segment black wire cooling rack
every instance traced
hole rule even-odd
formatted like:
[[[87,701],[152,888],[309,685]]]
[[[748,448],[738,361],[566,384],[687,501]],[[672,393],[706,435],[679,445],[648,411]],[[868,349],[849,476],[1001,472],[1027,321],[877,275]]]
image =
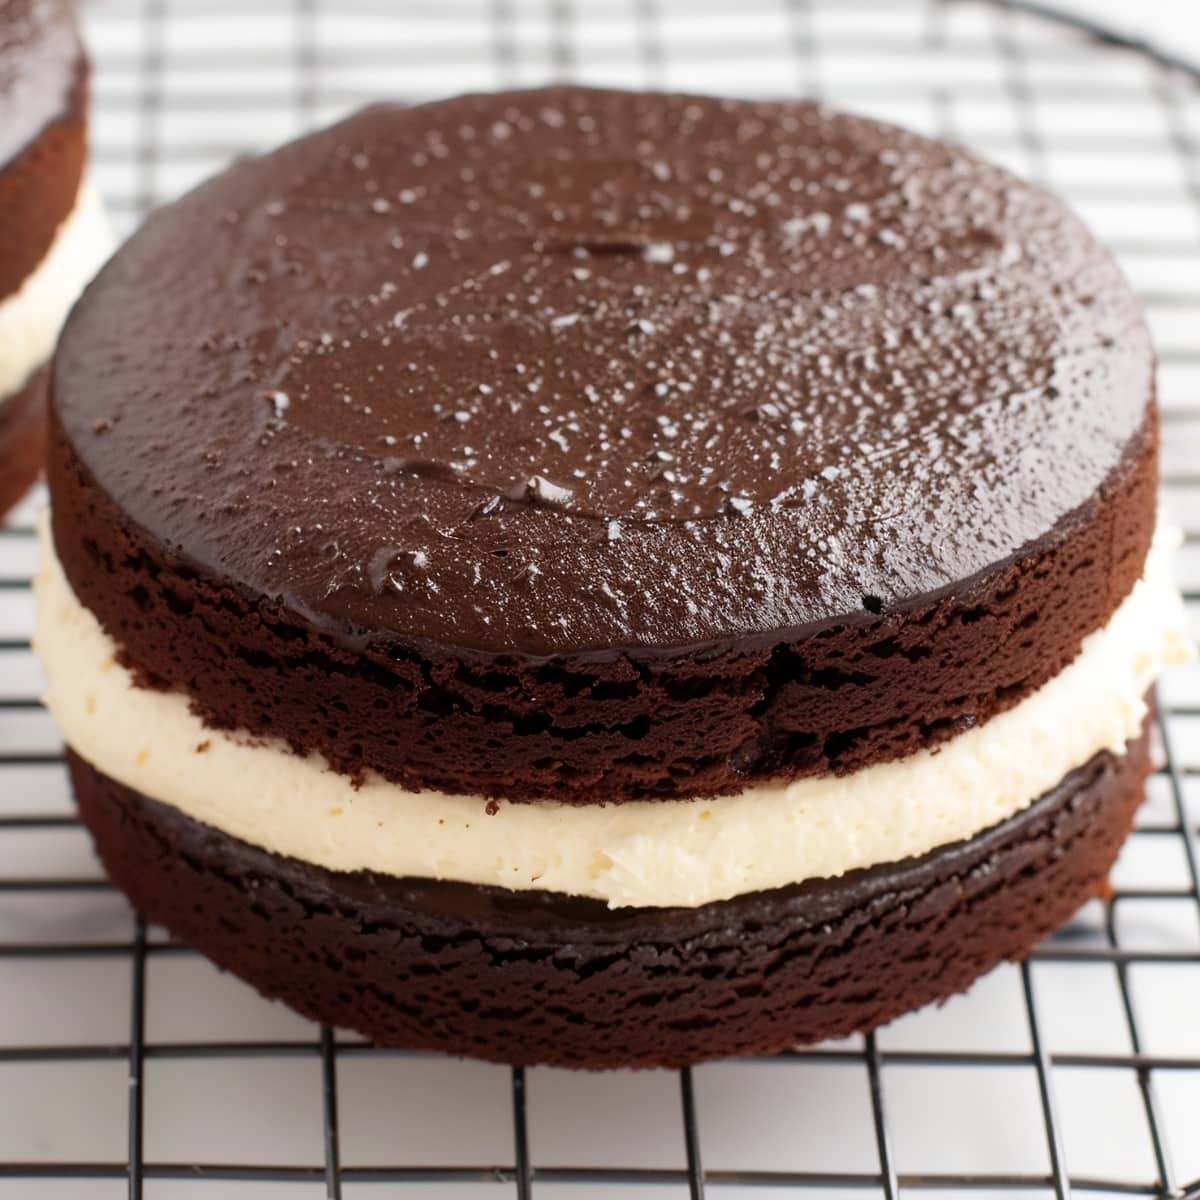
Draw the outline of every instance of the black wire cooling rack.
[[[379,1050],[271,1006],[135,918],[102,878],[70,808],[60,743],[37,699],[40,678],[29,647],[34,500],[0,534],[0,1194],[35,1197],[384,1196],[590,1198],[878,1195],[1051,1196],[1091,1193],[1200,1198],[1200,667],[1177,670],[1160,687],[1160,769],[1106,901],[1093,903],[1024,965],[999,968],[967,996],[864,1037],[756,1061],[667,1073],[592,1075],[513,1070]],[[1186,534],[1179,562],[1190,610],[1200,604],[1200,97],[1186,46],[1149,47],[1052,19],[1042,4],[922,0],[372,0],[96,0],[84,9],[95,62],[94,173],[119,229],[242,151],[263,148],[379,96],[407,98],[556,79],[752,94],[808,94],[967,142],[1062,191],[1120,255],[1144,298],[1161,349],[1168,515]],[[1180,24],[1200,20],[1193,0],[1166,0]]]

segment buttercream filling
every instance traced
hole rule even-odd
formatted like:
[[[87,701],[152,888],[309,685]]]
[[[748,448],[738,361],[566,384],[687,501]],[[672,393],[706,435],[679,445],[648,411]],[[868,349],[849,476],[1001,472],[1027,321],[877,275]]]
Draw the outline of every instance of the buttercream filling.
[[[84,180],[72,210],[62,222],[48,251],[35,270],[24,280],[17,291],[0,300],[0,397],[8,397],[20,389],[34,372],[50,358],[62,326],[74,302],[114,248],[113,234],[96,191]]]
[[[1143,726],[1146,693],[1163,667],[1188,657],[1181,600],[1170,579],[1168,548],[1158,538],[1142,578],[1104,627],[1086,638],[1075,661],[1017,705],[936,748],[843,775],[758,785],[731,796],[584,806],[548,802],[487,804],[483,798],[408,789],[371,774],[356,787],[316,755],[299,756],[284,745],[210,729],[191,711],[187,695],[141,688],[117,659],[117,647],[74,594],[62,571],[43,521],[43,563],[36,585],[37,647],[47,678],[45,701],[71,747],[99,772],[254,846],[327,868],[557,892],[600,899],[612,906],[693,906],[903,859],[972,837],[1020,811],[1102,750],[1120,754]]]

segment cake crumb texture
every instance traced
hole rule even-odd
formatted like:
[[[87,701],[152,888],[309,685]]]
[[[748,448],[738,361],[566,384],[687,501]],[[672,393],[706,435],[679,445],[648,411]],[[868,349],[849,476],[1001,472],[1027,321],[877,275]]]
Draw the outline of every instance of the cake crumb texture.
[[[72,754],[71,771],[81,814],[109,874],[140,912],[259,989],[317,1020],[357,1030],[379,1044],[468,1055],[504,1062],[578,1067],[675,1066],[730,1055],[760,1054],[877,1027],[906,1011],[954,995],[1003,959],[1019,959],[1102,888],[1140,802],[1150,761],[1146,733],[1121,756],[1100,754],[1021,814],[974,839],[904,862],[693,909],[609,910],[595,901],[358,874],[334,874],[251,848],[113,782]]]

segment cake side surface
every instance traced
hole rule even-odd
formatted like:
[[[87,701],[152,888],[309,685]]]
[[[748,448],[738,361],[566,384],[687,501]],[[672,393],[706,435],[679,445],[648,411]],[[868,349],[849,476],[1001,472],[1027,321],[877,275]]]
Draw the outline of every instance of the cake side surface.
[[[44,369],[37,372],[15,393],[0,401],[0,517],[16,504],[42,469],[46,451],[46,424],[44,418],[48,372]]]
[[[924,854],[969,839],[1017,814],[1098,753],[1119,754],[1143,729],[1146,693],[1163,667],[1186,656],[1182,605],[1171,579],[1167,537],[1152,551],[1144,576],[1102,629],[1088,636],[1074,661],[1011,709],[932,748],[848,773],[750,785],[731,795],[668,800],[644,796],[614,804],[514,803],[481,795],[412,790],[374,773],[351,777],[330,770],[320,754],[299,755],[280,739],[214,729],[200,718],[186,694],[149,689],[120,660],[121,650],[71,590],[42,527],[43,564],[36,582],[37,649],[46,679],[45,703],[73,751],[100,773],[249,845],[342,874],[363,871],[395,877],[421,877],[593,898],[617,908],[696,906]]]
[[[1084,637],[1104,624],[1141,575],[1156,510],[1157,450],[1154,433],[1052,548],[1031,551],[987,577],[907,611],[828,625],[817,634],[759,643],[743,640],[666,654],[559,655],[548,659],[473,654],[435,645],[379,641],[353,651],[275,602],[251,597],[164,557],[94,485],[57,429],[50,456],[57,552],[82,599],[123,649],[123,661],[154,687],[182,688],[213,727],[283,737],[300,754],[316,750],[345,775],[374,771],[405,786],[520,800],[620,801],[628,797],[710,795],[733,792],[759,781],[849,772],[939,744],[1017,704],[1072,662]]]
[[[1148,765],[1148,738],[1142,737],[1121,756],[1099,755],[1022,814],[968,842],[883,868],[696,909],[617,911],[566,897],[331,873],[257,850],[112,782],[72,755],[72,777],[81,813],[110,876],[141,912],[265,993],[318,1020],[356,1029],[380,1044],[464,1054],[505,1062],[583,1067],[676,1066],[728,1055],[760,1054],[874,1028],[904,1012],[957,993],[1005,958],[1025,958],[1035,944],[1101,890],[1140,803]]]

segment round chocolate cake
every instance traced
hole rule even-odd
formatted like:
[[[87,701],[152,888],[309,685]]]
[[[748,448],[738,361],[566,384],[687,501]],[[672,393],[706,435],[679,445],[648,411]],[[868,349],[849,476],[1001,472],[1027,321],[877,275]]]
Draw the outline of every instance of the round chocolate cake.
[[[760,103],[563,88],[371,110],[227,172],[155,214],[104,270],[70,317],[54,365],[50,467],[52,502],[37,635],[82,814],[111,876],[141,911],[274,998],[386,1044],[579,1067],[678,1064],[862,1031],[959,990],[1000,960],[1022,956],[1102,886],[1139,803],[1148,766],[1146,697],[1160,666],[1182,653],[1178,605],[1154,539],[1158,474],[1152,351],[1137,302],[1110,257],[1057,199],[954,147],[807,103]]]
[[[45,368],[66,313],[112,245],[98,203],[84,180],[86,145],[87,67],[68,0],[0,0],[0,519],[32,482],[42,467],[45,442]]]

